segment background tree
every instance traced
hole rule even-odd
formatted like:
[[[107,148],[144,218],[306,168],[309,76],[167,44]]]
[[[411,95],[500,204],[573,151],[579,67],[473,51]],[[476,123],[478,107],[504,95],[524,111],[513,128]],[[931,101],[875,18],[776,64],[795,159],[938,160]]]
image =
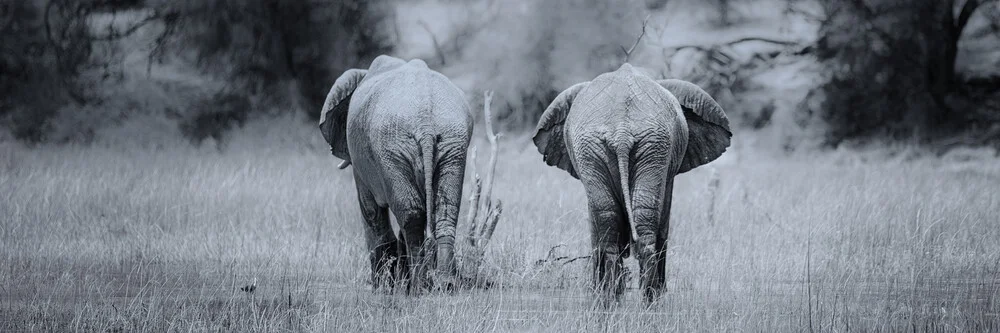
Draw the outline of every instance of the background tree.
[[[93,83],[110,77],[108,70],[109,59],[102,53],[95,54],[96,44],[111,42],[135,29],[127,27],[125,32],[114,29],[90,29],[89,19],[92,14],[134,4],[127,1],[28,0],[24,1],[5,1],[0,4],[0,122],[4,123],[16,138],[33,142],[44,140],[50,121],[59,108],[67,104],[82,105],[96,100]],[[136,26],[147,23],[142,20]]]
[[[195,49],[193,60],[205,71],[224,77],[232,82],[230,89],[243,96],[259,96],[264,106],[279,105],[283,109],[307,110],[309,115],[318,118],[313,106],[321,104],[332,81],[346,69],[364,66],[377,55],[391,51],[391,41],[383,23],[391,12],[386,1],[309,1],[305,0],[285,1],[273,0],[251,1],[207,0],[203,1],[160,1],[149,5],[177,18],[169,23],[166,29],[173,36],[166,46],[176,53],[186,48]]]
[[[971,17],[978,11],[996,12],[996,1],[919,0],[915,1],[881,0],[837,0],[822,3],[827,15],[821,24],[816,49],[817,56],[828,68],[830,80],[822,86],[825,96],[822,108],[823,118],[830,124],[829,143],[836,144],[847,138],[883,135],[898,139],[910,138],[916,135],[927,138],[965,129],[988,120],[981,115],[997,112],[956,107],[970,104],[961,102],[965,79],[956,73],[956,61],[961,37]]]

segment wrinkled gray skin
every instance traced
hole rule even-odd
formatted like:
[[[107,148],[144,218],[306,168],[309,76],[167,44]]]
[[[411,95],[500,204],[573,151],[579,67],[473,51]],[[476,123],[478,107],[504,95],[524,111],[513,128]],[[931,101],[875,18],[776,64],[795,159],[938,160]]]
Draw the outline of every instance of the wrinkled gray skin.
[[[592,231],[594,288],[606,302],[618,302],[623,291],[622,260],[634,252],[640,264],[640,282],[646,302],[654,302],[663,292],[665,280],[665,258],[674,176],[716,159],[729,145],[731,134],[725,113],[715,100],[695,85],[681,80],[654,80],[636,70],[626,63],[617,70],[597,76],[593,81],[576,84],[559,94],[542,115],[533,140],[547,164],[559,167],[582,181],[587,194]]]
[[[331,146],[333,155],[344,160],[340,167],[354,166],[354,177],[364,221],[367,244],[370,254],[373,285],[377,287],[408,277],[410,291],[418,291],[430,286],[426,276],[430,268],[436,267],[434,284],[450,288],[455,277],[454,248],[455,231],[460,206],[468,145],[473,129],[472,119],[462,91],[441,74],[429,69],[422,60],[406,61],[383,55],[375,59],[368,70],[354,69],[346,71],[336,80],[323,106],[320,126],[323,136]],[[390,210],[401,226],[398,239],[393,233],[389,218]]]

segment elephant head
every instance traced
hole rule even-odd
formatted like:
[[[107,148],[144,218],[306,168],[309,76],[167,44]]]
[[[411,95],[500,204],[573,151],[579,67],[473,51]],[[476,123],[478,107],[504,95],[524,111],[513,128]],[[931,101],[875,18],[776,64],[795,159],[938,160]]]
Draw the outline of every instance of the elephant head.
[[[373,280],[380,271],[403,271],[394,278],[412,274],[412,286],[424,288],[424,268],[436,267],[442,280],[450,284],[454,278],[454,237],[461,197],[467,147],[472,130],[472,119],[463,93],[444,76],[430,69],[419,59],[407,61],[384,55],[375,58],[368,69],[348,69],[335,81],[321,109],[319,128],[333,155],[343,160],[340,169],[353,165],[355,182],[365,223],[368,246],[371,253]],[[400,225],[399,238],[392,234],[387,212],[392,211]],[[400,269],[394,269],[397,263],[404,263]]]
[[[626,63],[615,71],[603,74],[591,81],[575,84],[558,95],[540,117],[533,140],[546,163],[564,170],[582,181],[587,194],[592,231],[595,288],[619,296],[624,288],[620,278],[621,260],[635,252],[640,263],[641,281],[647,301],[653,301],[662,292],[665,276],[665,251],[674,176],[714,160],[726,150],[732,136],[727,118],[721,106],[706,92],[694,84],[680,80],[653,80]]]

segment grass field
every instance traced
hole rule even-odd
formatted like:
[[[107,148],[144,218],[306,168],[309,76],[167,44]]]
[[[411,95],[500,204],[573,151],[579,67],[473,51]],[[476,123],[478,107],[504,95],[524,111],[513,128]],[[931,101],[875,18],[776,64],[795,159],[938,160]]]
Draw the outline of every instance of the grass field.
[[[626,302],[615,310],[595,310],[587,290],[589,270],[587,259],[565,264],[542,261],[548,256],[586,256],[589,246],[583,186],[562,171],[545,165],[525,136],[504,138],[494,195],[504,201],[505,212],[487,257],[486,269],[499,288],[415,297],[373,294],[367,283],[368,266],[351,172],[335,170],[336,160],[309,126],[293,135],[278,133],[234,137],[223,154],[211,149],[147,147],[130,148],[51,146],[30,149],[8,143],[0,147],[0,331],[301,331],[434,331],[438,332],[517,331],[995,331],[1000,329],[1000,169],[995,158],[960,163],[925,157],[862,161],[863,154],[831,153],[784,157],[734,148],[718,162],[678,177],[668,255],[668,292],[658,304],[644,309],[631,280]],[[714,191],[707,185],[716,169],[720,186]],[[256,279],[257,290],[251,294],[238,290]]]

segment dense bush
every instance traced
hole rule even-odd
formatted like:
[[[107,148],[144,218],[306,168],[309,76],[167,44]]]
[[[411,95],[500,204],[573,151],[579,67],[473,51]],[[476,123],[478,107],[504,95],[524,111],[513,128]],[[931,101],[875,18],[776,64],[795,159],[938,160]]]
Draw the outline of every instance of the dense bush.
[[[179,125],[182,134],[189,138],[194,145],[201,145],[205,139],[212,138],[220,149],[224,147],[226,143],[224,138],[225,132],[236,126],[242,127],[247,121],[251,104],[246,96],[229,92],[219,92],[197,104],[195,112],[189,117],[181,121]]]
[[[91,55],[93,49],[91,43],[93,37],[87,28],[86,21],[78,15],[93,10],[95,3],[82,1],[48,1],[35,0],[31,1],[5,1],[0,4],[0,119],[16,138],[29,141],[40,141],[44,139],[49,121],[59,108],[68,103],[82,104],[89,100],[88,83],[81,77],[87,68],[94,65]]]
[[[173,19],[168,22],[167,32],[174,35],[167,47],[171,52],[180,54],[191,49],[190,58],[209,74],[219,75],[229,82],[227,89],[234,93],[257,97],[255,105],[262,109],[275,106],[283,110],[305,110],[315,117],[328,89],[338,75],[348,68],[363,66],[378,54],[390,52],[389,36],[380,28],[389,10],[385,1],[325,1],[289,0],[235,1],[231,0],[177,1],[164,0],[150,4]]]
[[[762,68],[744,59],[717,60],[733,51],[709,45],[691,45],[681,59],[702,71],[694,74],[671,68],[673,37],[663,35],[670,14],[679,8],[707,29],[732,30],[754,22],[748,9],[760,7],[760,2],[725,0],[676,2],[655,0],[631,3],[590,0],[554,1],[531,0],[512,5],[502,1],[284,0],[27,0],[0,2],[0,123],[19,139],[30,141],[75,139],[57,132],[75,125],[85,138],[97,125],[113,123],[138,113],[153,117],[174,114],[181,133],[196,143],[210,137],[220,141],[225,131],[263,112],[306,112],[313,120],[333,80],[347,68],[363,68],[379,53],[424,60],[463,87],[475,104],[482,89],[497,91],[497,119],[509,129],[531,129],[546,106],[562,89],[618,67],[625,59],[620,47],[631,45],[641,29],[642,17],[653,13],[651,29],[629,61],[659,77],[680,77],[698,82],[728,108],[736,125],[756,129],[775,126],[772,117],[796,108],[775,100],[802,98],[768,90],[753,77],[777,58],[769,54]],[[1000,9],[996,0],[836,0],[820,3],[818,42],[800,54],[816,54],[827,80],[802,109],[810,125],[820,118],[828,125],[826,136],[832,145],[851,138],[886,136],[899,139],[965,131],[1000,123],[1000,112],[982,109],[1000,109],[998,81],[981,80],[974,84],[956,70],[957,49],[970,16],[989,10],[994,33],[1000,32]],[[109,78],[135,74],[137,61],[146,66],[146,79],[120,80],[116,86]],[[171,75],[161,83],[148,69],[155,64]],[[128,72],[116,48],[126,49],[133,58]],[[94,126],[78,126],[73,121],[87,121]],[[139,95],[157,96],[153,104]],[[134,82],[140,89],[119,89]],[[133,60],[148,56],[149,62]]]
[[[820,38],[816,49],[818,58],[825,63],[831,78],[822,88],[826,98],[822,106],[823,119],[830,125],[829,140],[832,145],[849,138],[884,136],[901,139],[917,136],[924,138],[965,129],[971,124],[982,120],[970,117],[972,110],[955,108],[962,83],[955,70],[959,39],[966,24],[982,1],[966,1],[959,6],[953,1],[926,0],[914,1],[882,0],[873,1],[839,0],[824,3],[827,14],[819,32]]]
[[[92,110],[107,92],[117,89],[106,81],[124,74],[108,72],[120,67],[123,57],[114,52],[118,42],[141,30],[149,39],[149,61],[162,63],[169,61],[195,65],[208,75],[226,82],[224,95],[233,95],[252,102],[239,116],[244,118],[262,110],[307,111],[313,118],[334,79],[346,68],[365,66],[376,55],[390,52],[391,41],[382,27],[391,9],[385,1],[343,1],[273,0],[251,1],[217,0],[195,1],[139,0],[31,0],[27,1],[3,1],[0,6],[0,119],[16,138],[29,141],[44,141],[52,130],[52,119],[62,110]],[[217,133],[230,127],[230,121],[214,121],[222,112],[205,105],[218,102],[217,109],[227,109],[230,99],[209,91],[205,100],[192,102],[193,107],[180,113],[207,113],[191,115],[182,132],[199,142],[206,133]],[[135,20],[122,27],[104,22],[128,11],[122,20]],[[205,124],[193,125],[197,118],[205,120]]]

